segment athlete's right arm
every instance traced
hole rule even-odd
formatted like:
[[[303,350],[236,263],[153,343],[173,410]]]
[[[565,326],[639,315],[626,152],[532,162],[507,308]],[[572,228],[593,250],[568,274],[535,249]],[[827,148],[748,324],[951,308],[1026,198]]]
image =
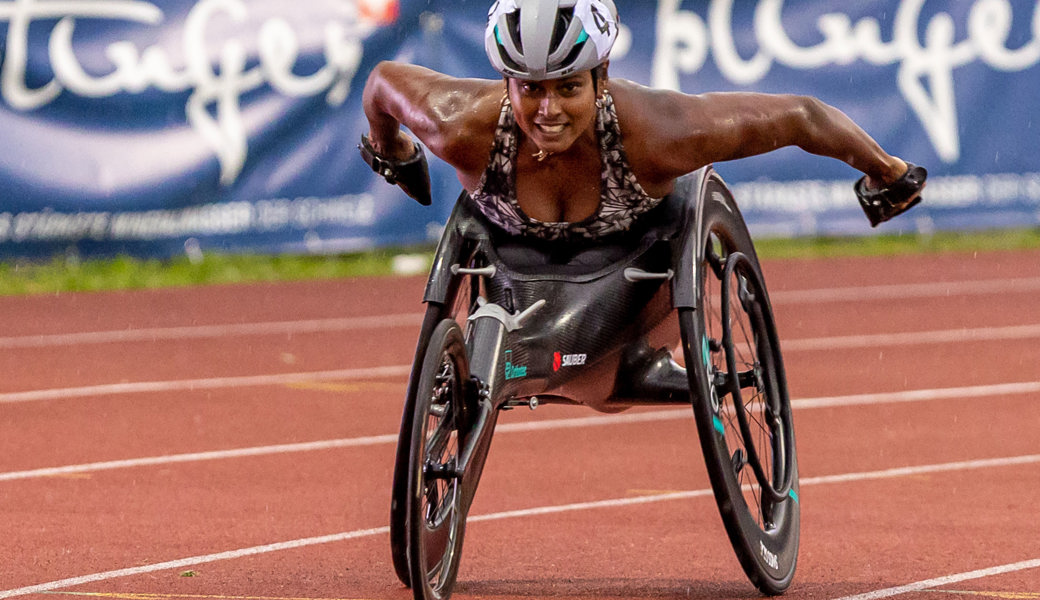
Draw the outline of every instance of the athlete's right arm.
[[[408,135],[401,130],[401,126],[407,127],[431,152],[461,171],[481,171],[485,166],[498,112],[498,106],[504,87],[501,81],[455,78],[419,66],[394,62],[381,62],[371,72],[363,93],[363,107],[370,126],[369,140],[373,148],[386,158],[405,160],[414,153],[414,147]]]

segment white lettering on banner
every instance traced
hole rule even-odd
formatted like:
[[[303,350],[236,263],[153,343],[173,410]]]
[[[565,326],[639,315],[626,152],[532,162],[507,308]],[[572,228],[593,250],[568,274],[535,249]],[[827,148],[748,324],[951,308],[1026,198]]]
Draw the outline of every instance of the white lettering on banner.
[[[86,97],[101,98],[122,92],[137,93],[151,87],[170,94],[191,90],[186,109],[188,121],[215,153],[221,165],[221,183],[232,184],[242,169],[247,155],[246,129],[242,119],[240,99],[246,93],[268,83],[281,94],[298,97],[325,93],[328,104],[335,106],[345,101],[362,57],[361,39],[372,29],[351,19],[350,26],[331,20],[324,26],[325,65],[311,75],[301,76],[292,72],[299,56],[298,37],[288,22],[276,17],[264,21],[257,34],[259,65],[246,70],[247,53],[242,40],[224,39],[215,66],[206,52],[207,25],[220,13],[239,23],[248,18],[248,5],[242,0],[198,0],[185,19],[183,41],[186,64],[181,71],[174,67],[167,53],[156,45],[140,51],[132,42],[118,41],[108,45],[105,54],[114,67],[106,76],[88,75],[75,53],[72,40],[77,22],[85,19],[126,21],[151,26],[159,25],[165,15],[156,5],[136,0],[0,0],[0,22],[9,22],[0,82],[0,94],[9,105],[23,111],[35,110],[52,102],[63,90]],[[26,83],[29,26],[36,20],[58,20],[49,37],[48,51],[54,79],[32,90]]]
[[[753,84],[766,76],[775,62],[794,69],[808,70],[828,65],[847,65],[861,59],[873,65],[898,64],[897,87],[920,120],[940,158],[949,164],[958,161],[960,152],[954,81],[954,69],[979,61],[993,69],[1008,72],[1024,70],[1040,63],[1040,2],[1035,6],[1031,24],[1032,39],[1015,49],[1007,48],[1015,11],[1008,0],[976,0],[969,11],[965,40],[955,41],[955,23],[950,13],[938,12],[925,24],[923,45],[918,34],[925,0],[901,0],[896,12],[891,41],[883,41],[879,20],[867,16],[854,23],[848,15],[835,12],[819,16],[816,25],[824,40],[812,47],[801,47],[788,37],[781,18],[784,0],[760,0],[755,9],[752,25],[759,48],[753,57],[744,60],[736,50],[732,20],[734,0],[711,0],[707,25],[700,15],[680,9],[681,0],[659,0],[657,14],[657,42],[652,73],[654,87],[679,90],[679,74],[693,74],[702,68],[710,50],[719,69],[725,77],[736,84]]]
[[[18,213],[0,212],[0,242],[74,242],[87,239],[99,241],[144,240],[192,236],[230,235],[251,232],[268,232],[291,229],[311,229],[322,226],[370,227],[376,222],[376,201],[370,193],[326,198],[311,197],[265,200],[254,203],[246,202],[214,203],[177,209],[119,212],[94,212],[62,213],[49,210]]]
[[[1024,210],[1031,206],[1040,207],[1040,173],[1004,173],[979,176],[971,175],[939,176],[929,178],[927,203],[934,208],[951,209],[973,207],[996,209],[1016,206]],[[732,186],[733,194],[739,198],[743,210],[781,211],[795,213],[817,213],[834,210],[850,210],[848,181],[818,181],[808,180],[781,182],[753,182],[737,183]]]

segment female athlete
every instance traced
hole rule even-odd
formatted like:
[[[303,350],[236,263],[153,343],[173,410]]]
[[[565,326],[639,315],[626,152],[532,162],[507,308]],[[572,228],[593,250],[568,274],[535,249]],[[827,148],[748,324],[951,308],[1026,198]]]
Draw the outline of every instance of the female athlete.
[[[396,573],[422,599],[449,597],[457,574],[466,515],[476,489],[499,410],[519,402],[579,402],[610,412],[629,405],[662,402],[692,403],[716,499],[737,555],[752,582],[765,593],[780,594],[790,585],[797,557],[799,512],[793,430],[778,342],[764,285],[744,224],[720,180],[694,204],[698,218],[680,217],[695,235],[680,234],[668,251],[684,268],[662,272],[658,238],[637,255],[599,251],[622,249],[645,224],[674,220],[670,201],[694,198],[684,176],[715,162],[751,156],[790,146],[843,161],[864,173],[854,190],[873,225],[891,218],[918,202],[926,171],[890,155],[840,111],[810,97],[743,93],[687,95],[608,78],[608,57],[619,30],[613,0],[498,0],[490,11],[485,37],[487,55],[504,80],[459,79],[413,65],[383,61],[370,74],[362,100],[371,131],[361,139],[361,154],[374,170],[424,204],[432,201],[424,151],[400,128],[404,124],[428,149],[454,167],[468,197],[454,215],[481,213],[509,237],[480,226],[501,259],[504,246],[526,259],[547,254],[553,261],[549,276],[528,276],[468,261],[451,235],[445,237],[424,299],[428,305],[407,394],[394,475],[390,535]],[[649,337],[672,311],[679,318],[663,324],[683,340],[672,355]],[[558,266],[581,267],[586,249],[597,277],[571,278]],[[718,418],[723,399],[740,416]],[[465,342],[457,318],[468,316]],[[510,355],[532,357],[515,368]],[[577,359],[560,374],[567,356]]]
[[[927,171],[888,154],[844,113],[812,97],[753,93],[710,93],[694,95],[648,88],[626,80],[608,78],[608,56],[618,33],[618,14],[612,0],[498,0],[490,10],[485,36],[486,55],[504,80],[459,79],[414,65],[383,61],[370,73],[362,103],[371,128],[359,149],[374,170],[424,204],[431,202],[424,150],[400,129],[404,124],[431,152],[455,168],[459,181],[486,217],[508,233],[561,242],[597,239],[624,231],[672,190],[677,177],[709,164],[761,154],[791,145],[811,153],[841,160],[864,173],[854,189],[872,225],[890,219],[919,202]]]

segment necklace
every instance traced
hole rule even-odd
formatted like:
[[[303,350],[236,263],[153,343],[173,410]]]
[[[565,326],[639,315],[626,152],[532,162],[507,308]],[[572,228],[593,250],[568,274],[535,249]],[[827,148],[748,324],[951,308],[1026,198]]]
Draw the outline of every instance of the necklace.
[[[532,154],[532,157],[536,158],[539,163],[543,161],[554,154],[554,152],[547,152],[544,150],[539,148],[539,152]]]

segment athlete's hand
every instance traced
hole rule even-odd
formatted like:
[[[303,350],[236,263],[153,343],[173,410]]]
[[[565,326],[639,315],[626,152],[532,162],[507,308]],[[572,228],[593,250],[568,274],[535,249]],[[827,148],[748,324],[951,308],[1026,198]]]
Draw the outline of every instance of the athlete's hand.
[[[927,172],[925,168],[906,162],[906,172],[890,184],[877,188],[873,187],[874,182],[868,182],[867,176],[862,177],[855,185],[854,190],[862,207],[873,227],[894,217],[910,209],[921,201],[921,193],[926,184]]]
[[[408,142],[412,144],[413,148],[412,154],[401,160],[390,157],[384,156],[373,147],[367,135],[362,135],[361,143],[358,147],[362,157],[371,168],[389,183],[398,185],[405,193],[426,207],[432,204],[431,190],[427,158],[421,145],[412,141],[408,137]],[[396,155],[405,154],[397,150]]]

